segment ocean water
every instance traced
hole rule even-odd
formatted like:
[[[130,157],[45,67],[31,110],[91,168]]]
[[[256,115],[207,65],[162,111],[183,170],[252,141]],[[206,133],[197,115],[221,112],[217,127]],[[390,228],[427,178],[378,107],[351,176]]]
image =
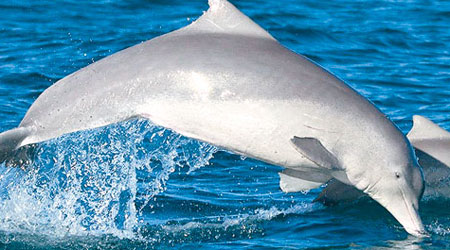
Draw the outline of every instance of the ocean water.
[[[330,207],[312,202],[320,188],[306,193],[283,194],[279,188],[278,167],[231,153],[207,144],[184,137],[143,120],[133,120],[105,127],[71,134],[32,147],[33,157],[31,165],[25,169],[0,166],[0,249],[314,249],[329,248],[352,249],[378,248],[417,249],[450,249],[450,200],[439,197],[425,197],[421,204],[421,215],[431,238],[419,239],[409,236],[388,212],[376,203],[367,200]],[[450,1],[304,1],[234,0],[234,4],[269,32],[285,46],[314,60],[343,79],[378,106],[406,133],[410,129],[412,114],[424,115],[450,131]],[[207,1],[117,0],[90,1],[27,1],[0,1],[0,132],[17,126],[34,100],[47,88],[63,77],[95,61],[128,47],[187,25],[200,16],[208,8]]]

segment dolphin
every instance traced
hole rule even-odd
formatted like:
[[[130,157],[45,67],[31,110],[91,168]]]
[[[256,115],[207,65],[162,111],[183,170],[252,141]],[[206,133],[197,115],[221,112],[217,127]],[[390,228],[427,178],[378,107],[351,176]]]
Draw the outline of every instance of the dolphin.
[[[417,154],[423,155],[427,154],[435,161],[440,163],[449,168],[450,168],[450,132],[447,131],[423,116],[415,115],[413,118],[413,126],[407,135],[408,138],[416,150]],[[422,157],[418,157],[420,163],[425,163],[424,165],[429,165],[421,160]]]
[[[414,147],[421,166],[423,166],[423,172],[425,177],[426,195],[443,198],[450,198],[450,133],[423,116],[415,115],[413,118],[413,126],[407,136]]]
[[[234,152],[286,168],[280,175],[280,186],[283,191],[292,192],[319,187],[331,179],[353,186],[367,194],[387,209],[403,226],[408,233],[418,236],[426,235],[419,213],[419,203],[423,190],[423,177],[411,145],[398,128],[370,102],[338,78],[308,59],[286,48],[262,28],[226,0],[209,0],[210,8],[197,20],[188,26],[121,51],[96,62],[62,79],[44,91],[28,110],[19,127],[0,134],[0,150],[3,159],[20,147],[51,139],[72,132],[104,126],[137,117],[142,117],[185,136],[200,140]]]
[[[450,133],[423,116],[413,115],[413,126],[406,136],[414,147],[419,163],[422,167],[425,181],[425,196],[433,198],[450,198]],[[333,179],[327,183],[326,187],[322,191],[314,201],[321,202],[327,205],[337,204],[335,203],[352,201],[366,196],[365,194],[352,186],[343,183]]]

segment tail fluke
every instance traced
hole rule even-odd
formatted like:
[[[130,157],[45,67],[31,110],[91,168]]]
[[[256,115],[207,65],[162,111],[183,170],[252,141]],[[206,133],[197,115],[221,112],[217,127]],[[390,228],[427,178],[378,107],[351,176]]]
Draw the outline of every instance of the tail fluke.
[[[25,138],[29,135],[30,135],[30,129],[25,127],[20,127],[18,128],[17,128],[0,133],[0,163],[4,162],[11,158],[14,154],[17,149],[21,146],[21,144]]]

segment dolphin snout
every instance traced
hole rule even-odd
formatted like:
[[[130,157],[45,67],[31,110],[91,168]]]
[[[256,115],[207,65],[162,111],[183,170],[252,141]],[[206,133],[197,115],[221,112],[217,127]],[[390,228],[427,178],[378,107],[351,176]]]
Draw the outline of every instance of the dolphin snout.
[[[408,233],[417,237],[428,237],[429,235],[427,231],[426,231],[424,227],[416,206],[412,205],[408,206],[408,204],[405,199],[404,202],[406,208],[408,212],[408,216],[399,216],[399,218],[398,218],[394,215],[403,226]]]
[[[410,234],[416,237],[422,237],[420,238],[430,237],[430,235],[425,229],[417,230],[411,230],[407,228],[404,229]]]
[[[418,211],[418,200],[415,202],[413,202],[413,199],[409,198],[405,194],[401,188],[400,190],[402,195],[397,198],[393,197],[387,204],[383,204],[389,212],[393,215],[409,234],[413,235],[417,237],[424,237],[429,236],[425,229]]]

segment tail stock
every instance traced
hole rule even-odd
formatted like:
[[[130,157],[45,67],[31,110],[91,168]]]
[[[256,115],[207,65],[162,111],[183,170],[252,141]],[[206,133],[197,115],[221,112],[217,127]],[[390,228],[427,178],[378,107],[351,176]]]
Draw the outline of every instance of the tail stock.
[[[0,163],[4,162],[11,158],[15,154],[16,150],[22,146],[21,144],[26,137],[30,134],[30,129],[25,127],[21,127],[17,128],[0,133]]]

